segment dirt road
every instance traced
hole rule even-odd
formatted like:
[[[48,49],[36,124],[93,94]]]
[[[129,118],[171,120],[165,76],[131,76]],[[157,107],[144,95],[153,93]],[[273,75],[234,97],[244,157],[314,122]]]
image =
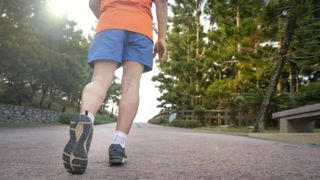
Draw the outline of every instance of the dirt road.
[[[151,179],[168,180],[183,179],[192,180],[205,179],[221,179],[225,180],[234,179],[255,179],[259,180],[268,179],[320,179],[320,148],[314,146],[284,143],[229,135],[202,133],[189,130],[142,124],[134,124],[127,143],[128,163],[121,167],[109,167],[107,159],[107,149],[114,131],[114,124],[94,126],[94,134],[89,157],[89,165],[85,174],[78,176],[68,174],[64,169],[62,163],[62,150],[68,138],[68,126],[20,127],[0,127],[0,180],[23,179],[90,179],[113,179],[117,180],[126,179]]]

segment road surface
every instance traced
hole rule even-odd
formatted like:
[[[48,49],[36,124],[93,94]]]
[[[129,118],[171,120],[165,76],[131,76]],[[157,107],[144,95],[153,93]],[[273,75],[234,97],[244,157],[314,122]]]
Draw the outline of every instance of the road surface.
[[[88,170],[82,175],[71,175],[66,172],[62,164],[62,150],[68,139],[68,126],[16,127],[0,127],[0,180],[23,179],[50,179],[54,180],[63,179],[89,179],[132,180],[136,179],[169,180],[189,180],[211,179],[215,180],[244,179],[254,180],[275,179],[301,180],[306,179],[320,179],[320,148],[316,146],[284,143],[238,136],[197,132],[183,129],[150,125],[143,124],[134,124],[126,146],[127,148],[128,162],[124,166],[116,167],[110,167],[107,160],[107,150],[114,131],[115,124],[95,126],[93,139],[89,156]]]

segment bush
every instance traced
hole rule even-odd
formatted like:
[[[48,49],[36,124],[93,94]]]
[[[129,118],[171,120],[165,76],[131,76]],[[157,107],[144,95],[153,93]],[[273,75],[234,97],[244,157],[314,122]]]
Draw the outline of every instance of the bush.
[[[156,125],[164,124],[168,124],[168,120],[160,117],[154,117],[154,118],[149,120],[148,123],[153,124],[158,124]]]
[[[71,119],[73,115],[74,114],[62,114],[60,117],[59,122],[63,124],[70,124]]]
[[[295,98],[298,104],[298,106],[300,106],[312,104],[319,103],[320,101],[320,83],[311,83],[307,86],[303,87],[295,94]]]
[[[117,116],[109,114],[97,114],[95,117],[94,125],[106,124],[110,123],[118,121],[117,120]],[[60,116],[59,122],[63,124],[70,124],[71,119],[73,115],[74,114],[64,114]]]
[[[105,114],[101,115],[99,114],[95,116],[94,126],[95,125],[106,124],[116,122],[117,120],[117,116],[110,114]]]
[[[201,125],[203,125],[204,127],[205,123],[205,117],[204,119],[205,114],[205,110],[204,108],[200,106],[196,106],[193,111],[194,113],[197,117],[198,120],[199,118]]]
[[[173,121],[168,125],[176,127],[190,128],[201,127],[201,125],[200,121],[196,120],[184,120],[178,119]]]

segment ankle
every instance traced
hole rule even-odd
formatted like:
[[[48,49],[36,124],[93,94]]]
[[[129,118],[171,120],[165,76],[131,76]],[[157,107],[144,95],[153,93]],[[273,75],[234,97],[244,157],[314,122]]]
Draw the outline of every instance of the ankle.
[[[88,111],[83,112],[85,113],[81,113],[81,115],[85,115],[86,116],[91,120],[92,124],[94,124],[95,116],[91,113]]]
[[[121,148],[125,148],[125,143],[128,137],[129,136],[125,133],[121,131],[116,130],[112,141],[112,144],[119,144],[123,147]]]

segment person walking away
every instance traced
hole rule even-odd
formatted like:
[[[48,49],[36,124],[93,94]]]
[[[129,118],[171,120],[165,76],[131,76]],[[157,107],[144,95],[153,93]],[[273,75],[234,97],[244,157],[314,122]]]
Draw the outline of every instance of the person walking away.
[[[111,86],[115,70],[121,66],[123,67],[123,71],[121,85],[121,95],[118,118],[115,133],[108,151],[110,165],[117,165],[125,163],[127,159],[125,151],[125,144],[139,105],[139,91],[141,75],[144,73],[152,70],[154,54],[158,54],[160,61],[164,60],[166,53],[167,7],[167,0],[90,0],[89,4],[92,11],[98,19],[98,24],[96,30],[96,34],[91,45],[88,55],[88,63],[93,69],[92,81],[86,85],[83,90],[81,100],[80,114],[72,117],[70,125],[70,138],[63,151],[63,164],[67,171],[72,174],[83,174],[87,168],[88,160],[88,154],[93,133],[93,128],[94,118],[104,99],[107,91]],[[154,46],[153,42],[153,28],[151,8],[153,2],[155,2],[158,25],[158,37]]]

